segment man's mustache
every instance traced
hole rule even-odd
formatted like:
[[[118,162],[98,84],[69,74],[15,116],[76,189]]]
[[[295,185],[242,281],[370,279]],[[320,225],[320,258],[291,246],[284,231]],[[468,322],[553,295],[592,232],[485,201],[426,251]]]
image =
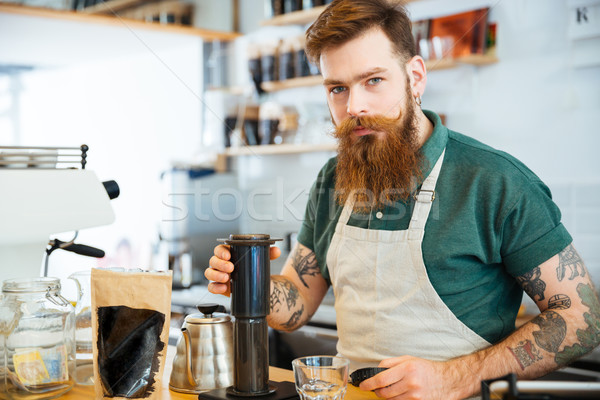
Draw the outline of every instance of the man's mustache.
[[[388,132],[393,130],[397,126],[399,118],[392,118],[381,115],[365,115],[367,116],[355,117],[349,117],[340,123],[334,133],[334,136],[339,139],[346,137],[352,134],[357,127],[360,127],[374,131],[379,131]]]

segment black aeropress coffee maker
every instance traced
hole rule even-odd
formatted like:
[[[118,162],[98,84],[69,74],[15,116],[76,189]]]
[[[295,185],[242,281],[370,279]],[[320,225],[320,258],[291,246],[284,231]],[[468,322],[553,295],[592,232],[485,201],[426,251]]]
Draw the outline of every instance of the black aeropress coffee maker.
[[[270,311],[270,246],[283,239],[273,239],[267,234],[233,234],[227,239],[217,239],[230,247],[231,261],[235,266],[230,278],[231,285],[231,313],[235,318],[233,325],[233,348],[234,354],[233,377],[233,385],[225,389],[218,389],[200,394],[198,399],[234,399],[242,397],[260,397],[266,400],[297,398],[297,394],[293,383],[269,381],[268,326],[266,318]]]

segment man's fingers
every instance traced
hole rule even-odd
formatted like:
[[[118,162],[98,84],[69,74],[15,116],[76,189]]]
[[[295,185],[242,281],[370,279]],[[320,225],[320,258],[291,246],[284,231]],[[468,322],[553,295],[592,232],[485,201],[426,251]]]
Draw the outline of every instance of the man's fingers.
[[[209,264],[212,269],[223,272],[230,273],[232,272],[234,268],[233,264],[229,261],[226,261],[222,259],[217,256],[213,256],[209,261]]]
[[[228,245],[219,245],[214,248],[214,255],[219,258],[223,260],[229,260],[231,256]]]
[[[281,250],[277,247],[276,246],[272,246],[271,248],[270,246],[270,260],[274,260],[278,258],[281,254]]]
[[[221,294],[229,296],[229,287],[227,284],[212,282],[207,287],[209,291],[210,292],[214,294]]]
[[[231,276],[227,273],[219,271],[211,268],[207,268],[209,269],[206,269],[204,274],[206,278],[210,281],[213,281],[217,283],[225,283],[229,282]]]

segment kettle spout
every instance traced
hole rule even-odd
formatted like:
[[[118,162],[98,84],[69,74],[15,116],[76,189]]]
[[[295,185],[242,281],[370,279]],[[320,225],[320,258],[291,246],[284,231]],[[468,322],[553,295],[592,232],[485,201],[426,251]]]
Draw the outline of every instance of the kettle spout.
[[[192,352],[191,339],[187,330],[184,326],[181,329],[182,333],[185,343],[185,359],[186,373],[188,381],[191,387],[196,387],[197,385],[192,369]]]

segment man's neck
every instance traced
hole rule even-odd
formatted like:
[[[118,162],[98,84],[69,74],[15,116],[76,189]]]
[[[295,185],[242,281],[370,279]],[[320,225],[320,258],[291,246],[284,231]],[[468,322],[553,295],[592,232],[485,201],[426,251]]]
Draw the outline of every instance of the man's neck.
[[[427,117],[420,108],[416,110],[417,122],[417,129],[419,137],[419,148],[422,147],[432,134],[433,133],[434,125]]]

